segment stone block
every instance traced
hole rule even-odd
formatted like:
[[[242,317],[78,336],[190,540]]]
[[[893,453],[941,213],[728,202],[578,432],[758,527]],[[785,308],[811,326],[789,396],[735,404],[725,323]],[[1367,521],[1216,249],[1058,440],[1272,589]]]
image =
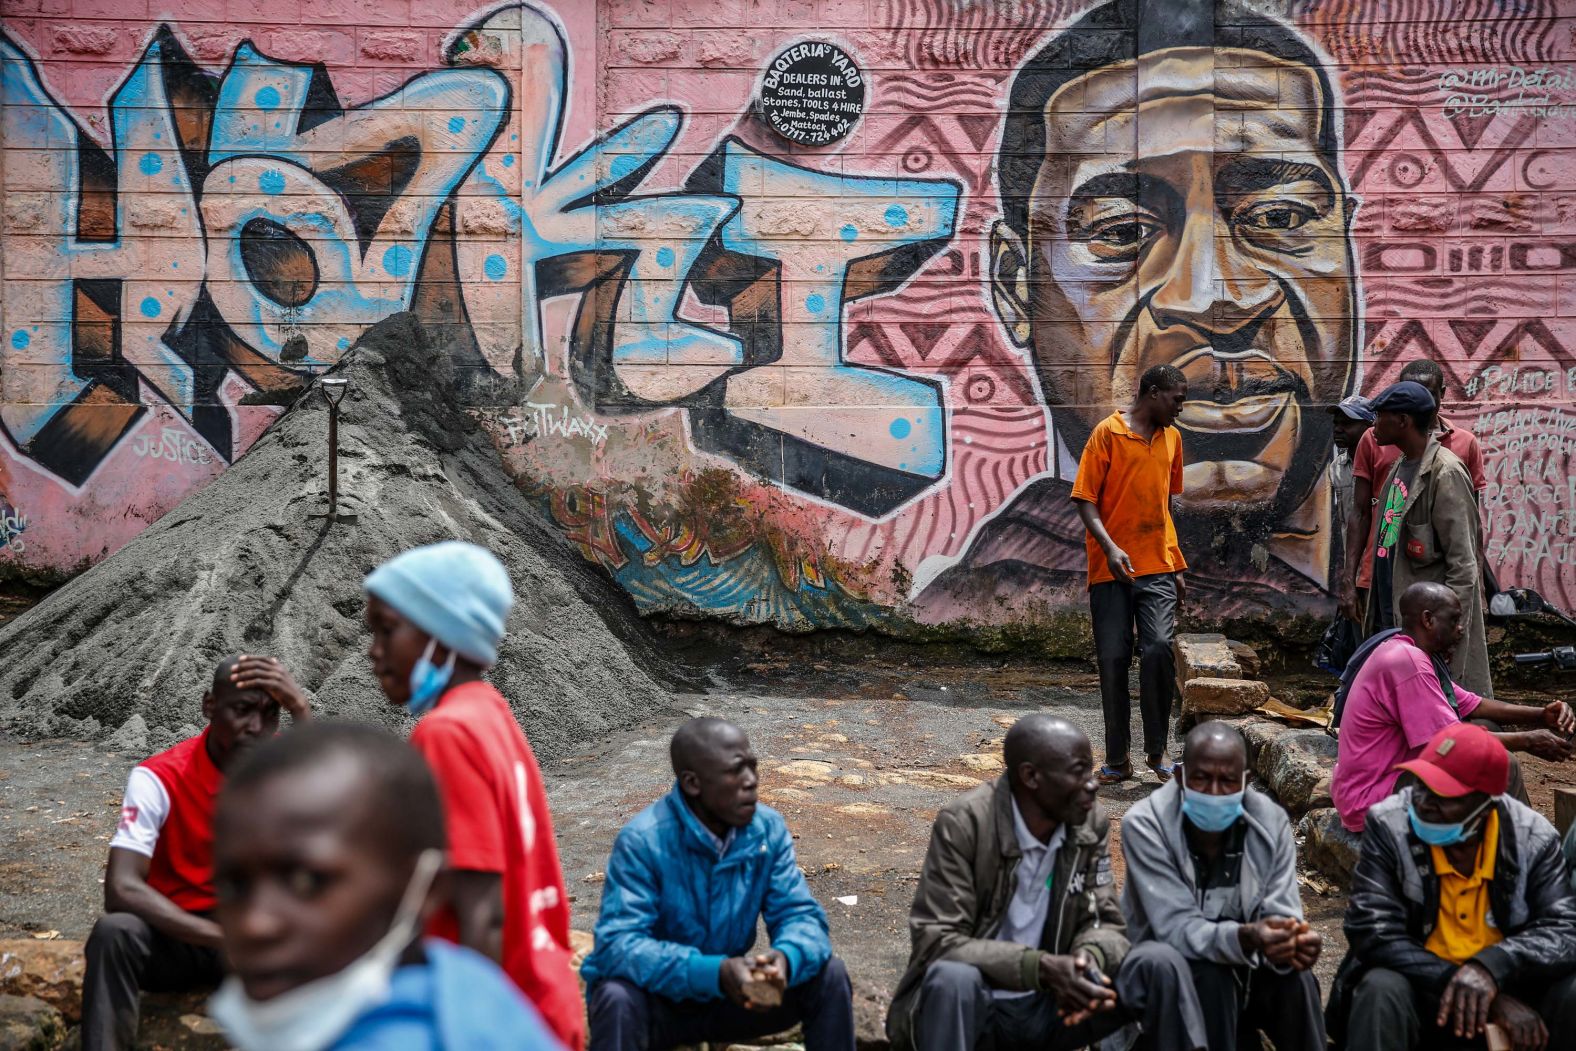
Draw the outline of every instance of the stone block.
[[[1302,862],[1335,881],[1343,890],[1348,888],[1360,854],[1360,836],[1349,831],[1341,824],[1338,812],[1333,808],[1314,809],[1302,817],[1296,828],[1302,843],[1299,853]]]
[[[0,939],[0,995],[37,998],[57,1010],[68,1023],[74,1024],[81,1019],[81,988],[84,966],[82,942],[71,940]]]
[[[66,1027],[59,1011],[50,1005],[36,998],[0,994],[0,1051],[54,1051],[65,1039]]]
[[[1244,673],[1231,652],[1224,636],[1217,634],[1181,634],[1174,639],[1174,653],[1178,688],[1184,690],[1188,681],[1199,678],[1239,679]]]
[[[1184,721],[1202,716],[1225,715],[1229,716],[1242,715],[1252,711],[1270,698],[1267,685],[1261,682],[1232,677],[1203,676],[1190,679],[1184,684],[1182,712]]]
[[[1234,640],[1227,640],[1227,647],[1239,665],[1243,678],[1260,678],[1262,663],[1255,649],[1249,644]]]
[[[117,32],[114,28],[98,26],[68,25],[56,29],[53,35],[53,41],[56,52],[79,55],[105,55],[112,51],[116,42]]]
[[[1336,758],[1336,741],[1320,729],[1288,729],[1283,733],[1275,735],[1256,754],[1253,767],[1281,804],[1294,816],[1311,810],[1330,807],[1330,777]]]

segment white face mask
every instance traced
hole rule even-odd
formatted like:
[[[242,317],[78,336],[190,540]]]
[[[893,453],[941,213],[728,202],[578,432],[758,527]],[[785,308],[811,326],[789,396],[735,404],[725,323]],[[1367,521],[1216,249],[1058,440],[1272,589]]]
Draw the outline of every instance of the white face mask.
[[[265,1001],[252,1000],[245,992],[238,976],[229,975],[209,1002],[210,1014],[240,1051],[322,1051],[343,1035],[365,1011],[387,1001],[391,978],[401,956],[414,937],[421,906],[444,858],[440,850],[428,850],[420,856],[389,931],[366,953],[336,973],[305,984]]]

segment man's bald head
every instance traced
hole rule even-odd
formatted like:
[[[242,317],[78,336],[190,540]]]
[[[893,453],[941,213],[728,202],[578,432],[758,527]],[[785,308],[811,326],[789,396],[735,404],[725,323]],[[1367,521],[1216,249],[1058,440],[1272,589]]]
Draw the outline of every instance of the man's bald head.
[[[1452,608],[1459,610],[1460,602],[1454,591],[1445,585],[1433,582],[1419,581],[1409,586],[1401,595],[1399,602],[1402,627],[1410,634],[1419,626],[1424,613],[1437,615],[1440,611]]]
[[[1077,726],[1064,719],[1044,713],[1036,713],[1018,719],[1009,730],[1003,743],[1004,759],[1011,783],[1019,783],[1019,765],[1026,763],[1044,769],[1065,765],[1070,761],[1080,745],[1088,746],[1087,736]]]
[[[1245,768],[1247,759],[1246,742],[1239,731],[1223,722],[1213,720],[1198,724],[1186,735],[1181,759],[1185,766],[1207,757],[1225,760],[1238,760]]]
[[[748,738],[737,725],[719,717],[700,717],[686,721],[674,734],[670,744],[670,757],[674,775],[681,775],[686,771],[694,771],[706,766],[706,757],[717,751],[725,749]]]

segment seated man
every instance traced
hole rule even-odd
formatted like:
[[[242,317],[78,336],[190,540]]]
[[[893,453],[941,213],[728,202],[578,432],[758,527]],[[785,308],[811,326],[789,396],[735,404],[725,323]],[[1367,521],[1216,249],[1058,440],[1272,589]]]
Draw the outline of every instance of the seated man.
[[[1157,941],[1129,949],[1115,888],[1108,847],[1109,820],[1095,804],[1097,785],[1090,742],[1074,724],[1036,713],[1016,722],[1004,741],[1005,773],[992,783],[969,790],[943,807],[936,819],[910,916],[911,958],[888,1013],[887,1029],[894,1051],[972,1051],[977,1048],[1079,1049],[1137,1020],[1143,1025],[1139,1047],[1161,1051],[1195,1051],[1206,1047],[1206,1032],[1185,960],[1174,949]]]
[[[1525,751],[1549,760],[1567,760],[1573,753],[1572,743],[1561,735],[1576,731],[1576,717],[1565,702],[1555,701],[1540,708],[1485,699],[1452,682],[1447,667],[1451,652],[1462,637],[1461,606],[1453,590],[1441,584],[1420,581],[1409,586],[1400,599],[1402,629],[1376,645],[1354,677],[1340,718],[1337,763],[1332,776],[1331,795],[1345,828],[1360,833],[1369,807],[1393,793],[1399,763],[1415,757],[1422,746],[1437,730],[1463,719],[1490,720],[1496,730],[1500,725],[1540,727],[1496,734],[1510,751]],[[1525,802],[1518,764],[1511,760],[1510,794]]]
[[[419,755],[384,729],[333,721],[298,729],[247,754],[220,795],[215,824],[214,854],[224,952],[234,970],[211,1002],[212,1014],[241,1051],[335,1051],[390,1049],[405,1051],[563,1051],[531,1005],[497,966],[478,953],[437,940],[420,941],[421,923],[442,904],[443,812],[434,779]]]
[[[791,834],[779,813],[757,802],[757,760],[743,731],[723,719],[705,718],[687,721],[671,739],[671,760],[677,783],[670,793],[634,817],[618,834],[608,865],[593,950],[580,972],[588,990],[592,1051],[662,1051],[679,1045],[746,1041],[803,1023],[805,1045],[817,1051],[851,1051],[855,1045],[850,982],[841,960],[831,954],[826,918],[797,865]],[[758,920],[763,918],[772,946],[751,956]]]
[[[1328,1026],[1349,1051],[1401,1051],[1478,1040],[1489,1022],[1501,1028],[1517,1051],[1576,1047],[1576,899],[1568,886],[1557,833],[1541,815],[1506,795],[1510,757],[1501,743],[1480,726],[1456,723],[1436,732],[1416,759],[1401,765],[1419,781],[1370,809],[1344,922],[1349,949],[1333,984]]]
[[[1258,1048],[1261,1031],[1278,1051],[1323,1051],[1326,1045],[1321,996],[1311,969],[1320,955],[1321,937],[1303,922],[1292,830],[1284,809],[1260,793],[1245,789],[1247,750],[1240,732],[1219,721],[1197,725],[1186,737],[1179,777],[1132,806],[1122,821],[1122,845],[1127,867],[1123,904],[1130,938],[1136,946],[1156,939],[1175,948],[1189,963],[1212,1049]]]
[[[218,927],[209,915],[215,902],[212,879],[212,818],[214,802],[227,768],[240,750],[277,733],[281,706],[298,722],[311,717],[307,699],[277,658],[243,655],[221,661],[201,702],[207,729],[134,767],[129,777],[119,826],[111,841],[104,883],[106,914],[97,921],[85,946],[82,1040],[83,1051],[132,1047],[137,1034],[141,991],[175,991],[211,987],[222,977]]]

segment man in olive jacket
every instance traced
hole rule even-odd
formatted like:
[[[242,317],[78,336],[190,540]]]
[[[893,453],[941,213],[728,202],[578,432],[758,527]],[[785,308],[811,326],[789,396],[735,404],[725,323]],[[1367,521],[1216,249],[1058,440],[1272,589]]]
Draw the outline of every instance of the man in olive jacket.
[[[1379,519],[1373,545],[1362,555],[1374,564],[1364,625],[1365,637],[1401,624],[1400,597],[1416,581],[1444,584],[1456,593],[1461,605],[1463,636],[1448,664],[1454,680],[1481,697],[1493,698],[1485,631],[1482,586],[1482,535],[1475,488],[1463,462],[1437,441],[1433,431],[1438,408],[1428,390],[1416,382],[1402,381],[1387,388],[1371,402],[1377,418],[1372,432],[1378,444],[1399,446],[1402,454],[1373,494]]]
[[[1172,947],[1154,941],[1130,950],[1110,865],[1108,818],[1095,806],[1096,784],[1090,742],[1078,728],[1063,720],[1039,713],[1018,720],[1004,740],[1005,775],[959,796],[938,814],[909,919],[912,955],[886,1021],[894,1051],[969,1051],[987,1043],[996,1047],[1081,1048],[1135,1021],[1143,1027],[1139,1047],[1162,1051],[1202,1051],[1207,1038],[1186,962]]]

